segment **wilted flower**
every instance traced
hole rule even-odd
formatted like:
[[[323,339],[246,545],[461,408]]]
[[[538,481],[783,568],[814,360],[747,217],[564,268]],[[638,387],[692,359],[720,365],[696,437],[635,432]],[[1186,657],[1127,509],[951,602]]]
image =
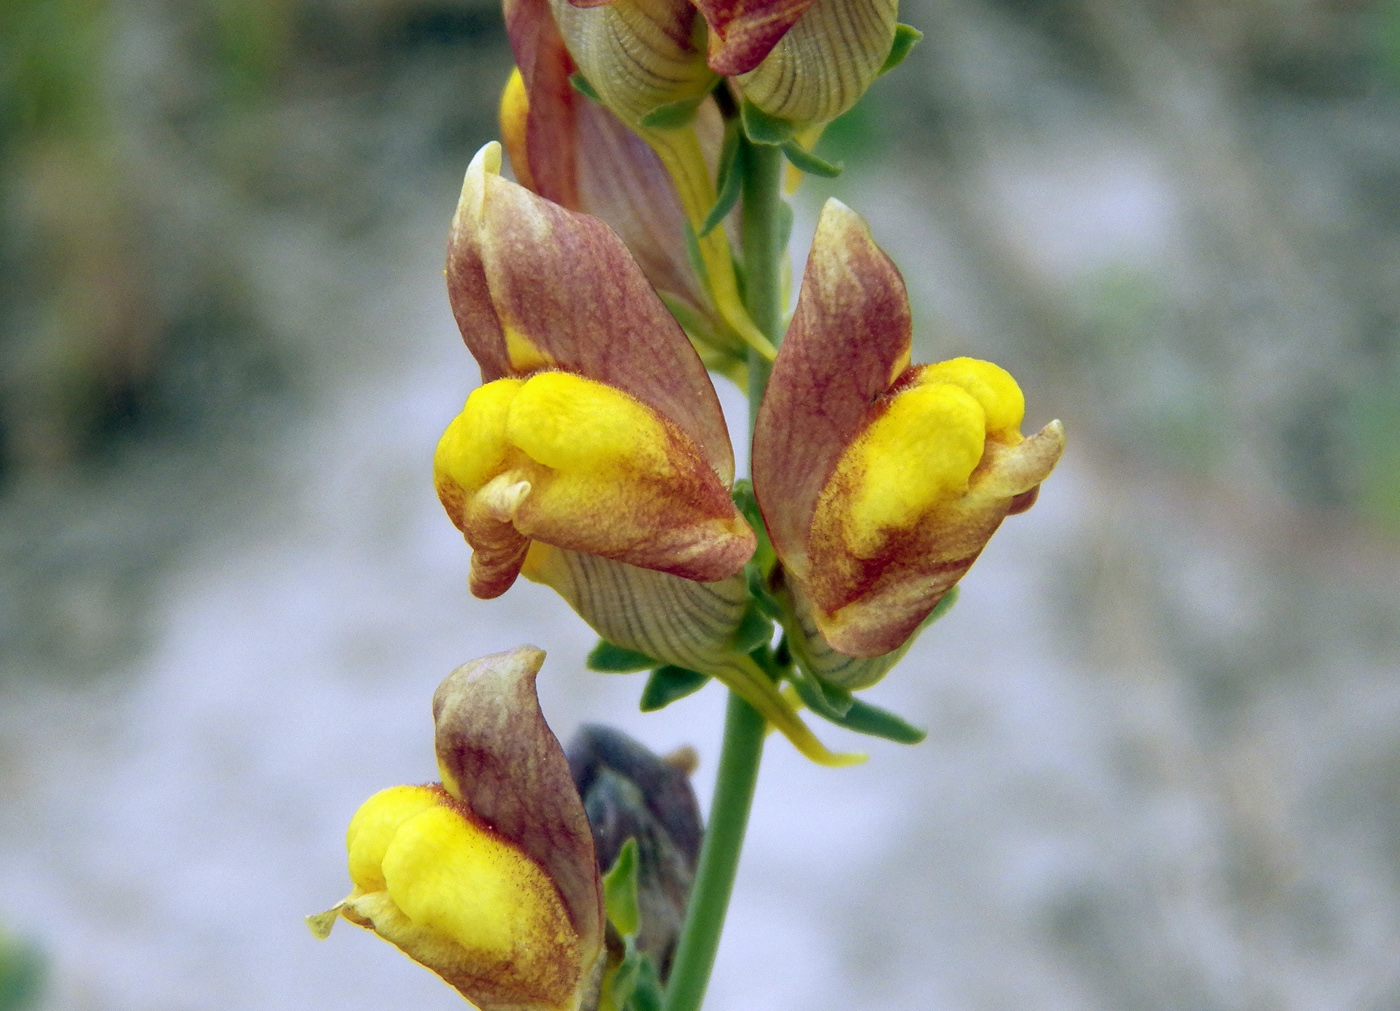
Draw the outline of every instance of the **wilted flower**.
[[[663,759],[623,733],[601,725],[584,725],[566,748],[569,766],[587,814],[600,867],[611,867],[630,838],[636,842],[638,855],[637,878],[640,927],[636,939],[638,949],[652,958],[662,981],[666,980],[697,867],[703,832],[702,816],[689,779],[695,757],[689,748]]]
[[[539,710],[534,681],[545,654],[534,647],[525,646],[468,663],[447,676],[433,696],[433,714],[441,784],[393,787],[371,797],[353,817],[346,836],[352,893],[334,909],[307,919],[317,936],[326,937],[338,916],[372,930],[439,975],[483,1011],[574,1011],[591,1006],[600,984],[605,960],[603,893],[590,829],[563,752]]]
[[[900,649],[947,591],[963,576],[1006,515],[1027,509],[1064,449],[1063,427],[1054,421],[1029,439],[1019,433],[1025,402],[1015,381],[996,365],[964,358],[927,366],[910,365],[911,322],[904,281],[857,214],[833,198],[823,209],[807,264],[797,307],[758,414],[753,449],[753,487],[787,582],[799,626],[812,624],[824,641],[810,644],[818,651],[829,647],[848,658],[877,658]],[[862,687],[887,669],[888,664],[847,665],[845,688]]]
[[[471,162],[453,223],[447,273],[450,300],[465,341],[481,367],[483,383],[443,436],[434,459],[436,487],[446,510],[473,547],[471,590],[479,597],[495,597],[513,583],[532,541],[698,580],[720,580],[737,572],[752,553],[755,538],[729,498],[734,463],[724,419],[704,366],[615,233],[597,219],[565,210],[500,177],[500,145],[491,142]]]

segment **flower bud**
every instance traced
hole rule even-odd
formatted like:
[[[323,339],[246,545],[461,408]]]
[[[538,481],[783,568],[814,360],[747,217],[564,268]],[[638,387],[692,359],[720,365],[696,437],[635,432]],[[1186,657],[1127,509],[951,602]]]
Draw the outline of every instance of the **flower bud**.
[[[771,116],[802,126],[828,123],[854,106],[879,74],[891,50],[897,27],[898,0],[816,0],[754,69],[736,78],[745,99]]]
[[[451,984],[482,1011],[579,1011],[596,997],[604,962],[602,889],[590,829],[562,751],[539,710],[534,681],[545,654],[528,645],[463,665],[442,682],[432,700],[441,784],[392,787],[373,796],[356,813],[346,834],[352,892],[339,906],[307,920],[318,937],[326,937],[338,916],[375,932]]]
[[[1054,421],[1029,439],[1019,433],[1025,401],[1010,374],[990,363],[964,358],[927,366],[910,366],[910,317],[904,283],[896,268],[874,243],[862,218],[832,199],[823,208],[794,315],[757,418],[753,454],[754,490],[790,587],[803,597],[797,612],[836,652],[858,658],[876,658],[901,648],[946,592],[964,575],[1006,515],[1026,509],[1064,450],[1063,427]],[[851,675],[862,687],[883,672],[878,666]]]
[[[570,55],[602,102],[630,126],[650,125],[649,120],[658,110],[696,108],[716,83],[716,76],[707,65],[705,54],[705,23],[689,0],[605,0],[601,3],[574,3],[569,0],[550,0],[551,8]]]
[[[801,128],[826,123],[850,109],[882,70],[893,48],[899,0],[696,0],[711,29],[709,64],[716,73],[735,79],[745,99],[769,115]]]

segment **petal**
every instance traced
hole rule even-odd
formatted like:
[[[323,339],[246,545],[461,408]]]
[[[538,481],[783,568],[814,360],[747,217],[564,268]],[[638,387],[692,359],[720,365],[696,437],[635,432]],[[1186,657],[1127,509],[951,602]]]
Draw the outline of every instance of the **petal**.
[[[562,0],[549,0],[555,19],[574,61],[605,104],[630,126],[638,126],[646,115],[664,105],[693,101],[698,104],[715,84],[715,77],[707,65],[704,52],[696,45],[697,27],[703,33],[703,24],[689,0],[615,0],[604,5],[584,7]]]
[[[807,571],[806,542],[819,497],[845,450],[866,426],[872,409],[881,402],[893,382],[909,365],[911,322],[905,285],[895,265],[875,244],[863,218],[833,198],[824,206],[810,252],[797,305],[756,419],[752,466],[754,489],[773,543],[788,568],[800,577]]]
[[[566,210],[499,176],[500,146],[491,142],[479,152],[468,170],[453,227],[448,262],[449,294],[463,335],[481,366],[484,381],[556,367],[618,388],[677,425],[695,444],[726,486],[733,478],[733,457],[722,413],[702,362],[615,232],[596,218]]]
[[[891,50],[897,26],[898,0],[816,0],[754,69],[736,79],[745,98],[769,115],[798,124],[824,124],[851,109],[878,75]]]
[[[708,61],[711,69],[722,76],[731,77],[753,70],[812,5],[814,0],[695,0],[712,30]]]
[[[694,579],[718,581],[738,571],[754,551],[753,531],[735,509],[726,488],[690,439],[659,414],[617,389],[577,375],[550,370],[524,380],[502,379],[475,390],[440,442],[434,461],[436,486],[446,509],[474,549],[472,591],[509,587],[523,559],[525,538]]]
[[[318,938],[328,934],[336,914],[375,932],[442,977],[482,1011],[579,1011],[596,997],[605,959],[602,891],[590,829],[565,756],[540,713],[534,684],[544,653],[528,646],[467,663],[443,680],[433,698],[437,754],[444,785],[394,787],[374,795],[353,817],[346,838],[353,893],[333,910],[307,919]]]
[[[516,132],[518,140],[506,143],[517,180],[529,189],[574,211],[580,209],[575,146],[579,131],[577,119],[580,110],[590,105],[568,83],[574,67],[549,9],[548,0],[504,0],[504,15],[521,85],[509,130],[504,101],[502,111],[503,139]],[[521,123],[520,111],[523,104],[525,114]]]
[[[812,615],[823,637],[835,650],[853,657],[876,657],[901,647],[945,593],[966,573],[1019,496],[1035,489],[1051,472],[1064,450],[1064,432],[1060,422],[1052,422],[1037,434],[1012,446],[989,439],[982,460],[971,476],[967,493],[929,514],[902,537],[892,539],[883,553],[869,559],[854,556],[835,527],[813,524],[810,547],[811,569],[802,587],[812,602]]]
[[[563,751],[540,712],[535,683],[545,653],[533,647],[526,646],[475,660],[454,670],[441,684],[432,698],[438,764],[445,788],[495,832],[530,856],[547,874],[557,888],[575,930],[586,946],[602,944],[602,895],[590,830]]]
[[[718,583],[703,584],[582,554],[536,544],[532,546],[522,573],[529,579],[550,585],[602,637],[619,646],[671,664],[714,676],[760,712],[807,757],[823,765],[840,766],[864,762],[864,755],[831,753],[808,729],[771,680],[748,655],[734,653],[734,640],[748,602],[747,585],[741,573]]]

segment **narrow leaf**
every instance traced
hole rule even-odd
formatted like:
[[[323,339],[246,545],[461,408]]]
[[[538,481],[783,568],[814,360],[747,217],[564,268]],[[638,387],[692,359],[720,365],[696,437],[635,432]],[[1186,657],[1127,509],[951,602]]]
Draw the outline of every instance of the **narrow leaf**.
[[[585,662],[588,669],[599,672],[614,673],[629,673],[656,668],[660,662],[639,652],[618,646],[605,640],[600,640],[587,657]]]
[[[628,837],[612,866],[603,877],[605,910],[609,919],[624,938],[635,937],[640,928],[640,917],[638,903],[638,850],[635,838]]]
[[[639,122],[643,128],[663,130],[676,129],[686,126],[693,121],[704,96],[698,98],[688,98],[662,104],[644,115]]]
[[[777,248],[785,251],[789,243],[794,222],[794,213],[790,204],[782,200],[778,204],[777,241]]]
[[[738,131],[731,125],[726,127],[726,133],[717,180],[718,197],[701,226],[700,237],[707,236],[734,208],[741,193],[743,173],[739,164],[740,150]]]
[[[905,744],[918,744],[927,737],[927,731],[912,725],[894,713],[856,699],[844,717],[834,722],[856,732]]]
[[[633,992],[627,1004],[627,1011],[661,1011],[663,1000],[663,992],[655,966],[649,956],[641,953],[633,984]]]
[[[700,279],[703,286],[709,291],[710,283],[708,271],[701,252],[697,235],[691,223],[687,220],[684,224],[687,255],[691,265]]]
[[[771,643],[773,632],[773,624],[771,619],[765,616],[759,605],[753,604],[745,612],[734,638],[734,648],[736,652],[749,653],[761,646]]]
[[[742,105],[741,118],[745,134],[753,143],[771,146],[781,145],[792,137],[795,127],[791,122],[772,116],[746,101]]]
[[[831,686],[824,685],[815,677],[798,669],[791,671],[788,675],[804,704],[814,713],[834,722],[841,722],[847,715],[855,701],[850,693]]]
[[[782,148],[789,162],[802,172],[825,178],[834,178],[840,175],[843,169],[843,165],[830,163],[808,151],[795,140],[790,140],[782,144]]]
[[[644,712],[658,711],[673,702],[696,692],[708,682],[710,676],[675,666],[664,666],[653,671],[643,691],[640,701],[640,709]]]
[[[581,72],[574,72],[568,79],[570,85],[579,93],[595,102],[601,103],[601,99],[596,91]]]
[[[909,25],[898,24],[890,51],[877,76],[886,74],[901,64],[913,48],[923,38],[923,33]]]

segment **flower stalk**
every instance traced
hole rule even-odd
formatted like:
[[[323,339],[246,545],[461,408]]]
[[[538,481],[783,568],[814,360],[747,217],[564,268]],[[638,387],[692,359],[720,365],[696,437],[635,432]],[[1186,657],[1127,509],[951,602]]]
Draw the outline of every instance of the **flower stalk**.
[[[765,718],[735,693],[729,694],[722,747],[714,795],[697,873],[666,994],[664,1011],[697,1011],[701,1007],[715,959],[740,858],[759,771],[765,734]],[[743,261],[746,285],[746,305],[753,320],[776,347],[783,331],[782,258],[784,252],[783,159],[781,149],[741,140]],[[772,364],[753,349],[748,360],[750,433]]]

